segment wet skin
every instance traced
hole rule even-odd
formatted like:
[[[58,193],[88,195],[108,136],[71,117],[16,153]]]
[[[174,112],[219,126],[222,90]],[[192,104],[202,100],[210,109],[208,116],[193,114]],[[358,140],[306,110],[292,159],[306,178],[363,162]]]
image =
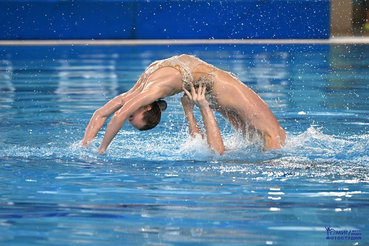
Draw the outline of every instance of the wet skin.
[[[223,71],[192,56],[182,55],[177,58],[192,71],[193,84],[198,86],[202,82],[208,83],[207,98],[210,107],[218,111],[229,120],[230,123],[237,129],[248,126],[260,134],[264,138],[265,149],[279,149],[284,143],[286,134],[265,102],[252,90],[230,73]],[[112,140],[127,120],[135,127],[139,129],[142,125],[141,108],[150,104],[158,99],[174,95],[183,91],[182,75],[175,67],[163,67],[150,74],[146,70],[131,90],[113,99],[94,113],[86,130],[82,145],[87,146],[90,141],[94,138],[103,125],[105,121],[110,115],[114,114],[107,127],[104,138],[97,153],[104,153]],[[187,85],[186,89],[191,90]],[[210,143],[210,147],[214,147]]]

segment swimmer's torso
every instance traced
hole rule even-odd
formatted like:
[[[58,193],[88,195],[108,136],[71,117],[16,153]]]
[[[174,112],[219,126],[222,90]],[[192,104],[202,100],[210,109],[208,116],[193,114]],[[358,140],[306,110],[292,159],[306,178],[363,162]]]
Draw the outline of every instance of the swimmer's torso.
[[[230,109],[234,107],[229,103],[230,101],[234,102],[234,95],[241,90],[243,90],[243,93],[254,93],[250,89],[231,73],[225,71],[220,69],[193,56],[187,55],[182,55],[177,58],[181,61],[187,66],[191,73],[193,83],[195,88],[201,83],[205,83],[207,87],[206,98],[210,104],[211,108],[218,110],[227,108]],[[186,89],[190,89],[190,86],[184,82],[183,84]]]
[[[249,93],[254,94],[252,90],[251,90],[234,75],[205,62],[191,55],[182,55],[178,56],[174,56],[170,58],[153,62],[146,70],[141,77],[142,88],[146,87],[147,83],[150,83],[150,78],[154,73],[156,77],[165,76],[168,71],[161,70],[168,67],[176,69],[181,75],[181,83],[176,84],[175,92],[173,95],[182,91],[182,86],[188,90],[190,90],[190,83],[192,82],[195,88],[201,83],[205,83],[207,88],[206,97],[215,110],[219,103],[226,102],[235,94],[240,90],[247,94]],[[226,105],[219,105],[224,107]],[[227,105],[229,108],[231,105]]]
[[[150,76],[155,73],[156,74],[160,73],[162,68],[169,67],[174,68],[181,73],[182,83],[178,89],[177,87],[177,93],[182,90],[182,86],[189,90],[191,81],[196,88],[200,83],[205,83],[207,87],[207,91],[206,96],[208,101],[215,107],[217,103],[216,97],[219,93],[217,89],[221,87],[220,84],[223,82],[218,80],[218,75],[222,73],[230,74],[213,66],[193,56],[189,55],[181,55],[179,56],[174,56],[170,58],[153,62],[145,71],[141,78],[141,82],[145,84],[149,81]]]
[[[175,93],[171,94],[173,95],[182,91],[182,87],[189,89],[191,81],[195,88],[201,83],[205,83],[207,89],[206,96],[211,108],[224,114],[227,112],[232,112],[236,114],[244,121],[249,123],[256,129],[267,133],[284,132],[265,102],[252,90],[231,73],[224,71],[193,56],[189,55],[181,55],[158,61],[151,64],[146,70],[140,79],[143,87],[151,83],[150,77],[157,77],[166,76],[168,72],[175,74],[180,73],[182,81],[175,81],[173,86]],[[177,71],[171,69],[167,70],[161,68],[168,68],[168,67],[176,69]]]

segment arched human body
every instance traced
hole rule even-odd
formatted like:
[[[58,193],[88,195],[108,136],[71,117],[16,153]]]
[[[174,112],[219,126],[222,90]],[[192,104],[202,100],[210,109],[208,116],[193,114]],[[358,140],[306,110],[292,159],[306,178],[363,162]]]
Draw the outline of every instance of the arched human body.
[[[207,108],[220,112],[237,129],[247,126],[251,126],[263,137],[266,149],[277,149],[284,143],[286,136],[285,132],[265,102],[253,91],[233,75],[190,55],[181,55],[152,63],[145,71],[132,89],[116,97],[94,113],[86,130],[82,145],[87,145],[96,135],[110,115],[114,114],[108,125],[98,152],[103,154],[112,140],[127,120],[137,129],[143,129],[145,124],[142,119],[145,112],[151,110],[153,102],[159,99],[177,94],[185,90],[190,100],[182,100],[187,108],[190,102],[198,106],[206,106],[202,113],[209,146],[221,153],[224,151],[216,147],[222,144],[218,138],[213,136],[214,128],[219,132],[218,126],[211,119],[208,123],[208,117],[214,118],[213,114]],[[190,125],[193,124],[190,110],[184,110]],[[193,100],[194,95],[200,102]],[[195,90],[201,87],[201,91]],[[204,100],[209,102],[204,104]]]

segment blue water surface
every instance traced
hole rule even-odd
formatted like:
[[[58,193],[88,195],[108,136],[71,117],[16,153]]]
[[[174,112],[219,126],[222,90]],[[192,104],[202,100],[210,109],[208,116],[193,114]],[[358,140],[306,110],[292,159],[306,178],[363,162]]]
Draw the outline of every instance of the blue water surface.
[[[264,245],[369,245],[369,144],[369,90],[368,85],[369,47],[365,45],[177,45],[171,46],[0,46],[0,244],[6,245]],[[153,61],[184,53],[191,54],[235,74],[266,101],[288,134],[286,146],[281,150],[263,152],[256,139],[241,139],[220,115],[216,115],[227,149],[223,156],[212,154],[201,139],[189,139],[179,95],[167,99],[168,107],[159,126],[149,132],[138,132],[127,123],[113,141],[106,155],[100,156],[96,152],[105,130],[101,131],[89,149],[80,149],[79,144],[90,118],[95,110],[117,95],[130,89],[147,66]],[[196,117],[200,120],[200,113],[195,110]]]

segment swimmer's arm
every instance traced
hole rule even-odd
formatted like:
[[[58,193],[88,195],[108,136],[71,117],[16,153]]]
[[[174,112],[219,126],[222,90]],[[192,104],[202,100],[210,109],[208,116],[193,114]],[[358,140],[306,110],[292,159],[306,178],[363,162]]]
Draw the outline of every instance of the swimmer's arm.
[[[186,94],[181,98],[181,100],[182,106],[184,111],[187,122],[188,122],[189,130],[191,137],[196,137],[197,134],[200,134],[204,139],[204,135],[197,122],[193,114],[193,111],[194,105]]]
[[[149,90],[144,91],[137,95],[132,98],[123,105],[120,110],[117,111],[113,116],[108,125],[102,142],[98,150],[98,154],[102,154],[106,152],[107,148],[113,139],[119,131],[123,126],[126,120],[137,110],[141,107],[148,105],[153,102],[165,96],[160,88]]]
[[[99,109],[95,111],[86,129],[84,137],[81,143],[81,146],[84,147],[88,146],[88,143],[93,140],[104,124],[109,117],[118,110],[128,101],[138,94],[139,94],[139,88],[142,81],[142,76],[132,88],[128,91],[116,97]]]
[[[192,84],[191,85],[192,96],[185,88],[184,90],[187,95],[191,98],[195,105],[199,107],[203,120],[206,132],[206,136],[208,145],[215,151],[222,155],[225,151],[225,147],[222,139],[220,131],[214,116],[209,106],[209,104],[205,97],[206,85],[201,84],[197,92],[195,90]]]
[[[107,118],[115,112],[120,108],[121,108],[124,102],[121,98],[121,96],[118,96],[111,100],[102,107],[94,112],[93,116],[90,120],[88,125],[85,131],[84,137],[81,143],[83,147],[87,146],[89,142],[93,140],[104,124]]]
[[[207,141],[210,147],[217,152],[222,155],[225,151],[225,147],[222,139],[220,131],[213,113],[212,112],[209,106],[205,107],[200,107],[200,111],[202,116],[206,132]]]

